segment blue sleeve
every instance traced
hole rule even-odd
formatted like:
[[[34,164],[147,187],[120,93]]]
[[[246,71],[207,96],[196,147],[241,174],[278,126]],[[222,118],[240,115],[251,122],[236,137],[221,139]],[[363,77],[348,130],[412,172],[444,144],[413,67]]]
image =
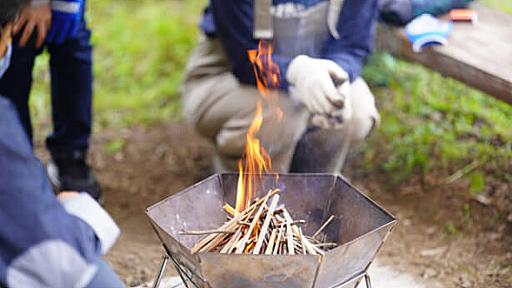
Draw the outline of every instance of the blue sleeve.
[[[49,184],[46,174],[42,165],[33,154],[32,149],[21,125],[13,105],[6,98],[0,97],[0,228],[0,262],[7,263],[37,244],[52,239],[61,240],[73,247],[85,260],[92,262],[98,259],[101,247],[93,230],[83,221],[78,218],[67,213],[57,200]]]
[[[325,44],[324,49],[323,56],[334,61],[344,69],[349,75],[351,81],[353,81],[360,75],[365,58],[371,53],[374,33],[379,11],[377,0],[345,0],[337,26],[340,37],[340,39],[335,39],[331,36]]]
[[[252,49],[257,49],[258,41],[253,38],[253,12],[252,1],[248,0],[211,0],[210,7],[210,11],[213,15],[216,30],[216,34],[221,42],[230,61],[232,71],[241,83],[250,84],[255,85],[255,76],[251,73],[247,73],[253,71],[252,66],[248,58],[247,50]]]
[[[215,36],[219,38],[229,59],[233,73],[241,83],[255,85],[256,82],[252,66],[247,55],[247,50],[258,49],[258,40],[253,38],[253,1],[249,0],[211,0],[210,5],[207,9],[203,17],[202,28],[205,33],[210,36]],[[281,58],[274,55],[272,60],[279,65],[281,78],[281,89],[287,89],[287,84],[285,77],[287,68],[291,59],[284,57]],[[208,32],[215,29],[215,34]]]

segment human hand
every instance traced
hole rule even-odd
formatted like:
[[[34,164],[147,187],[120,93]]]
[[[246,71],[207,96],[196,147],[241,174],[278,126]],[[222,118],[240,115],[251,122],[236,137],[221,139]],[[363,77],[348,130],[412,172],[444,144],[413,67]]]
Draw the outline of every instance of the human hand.
[[[47,43],[54,43],[59,44],[63,43],[66,39],[76,37],[77,35],[83,11],[83,7],[84,3],[83,0],[59,0],[61,1],[54,0],[51,7],[52,13],[52,24],[46,40]]]
[[[13,26],[11,22],[1,29],[0,33],[0,59],[4,57],[7,51],[7,49],[12,40],[12,30]]]
[[[311,117],[311,125],[319,127],[323,129],[341,129],[345,126],[344,124],[349,121],[352,116],[352,107],[350,95],[350,85],[349,81],[346,81],[337,88],[343,97],[344,101],[343,107],[339,108],[336,110],[327,114],[313,114]]]
[[[28,5],[24,7],[20,15],[19,19],[16,23],[14,27],[14,35],[23,30],[22,36],[20,37],[19,44],[20,47],[24,47],[26,45],[35,29],[37,30],[37,37],[35,45],[35,48],[38,49],[42,46],[46,37],[49,27],[50,29],[52,18],[50,3],[46,4],[34,4]]]
[[[348,87],[348,75],[341,67],[331,60],[312,58],[304,55],[300,55],[293,59],[288,68],[286,77],[290,85],[289,91],[292,98],[296,99],[305,105],[312,114],[329,114],[345,107],[346,96],[342,92],[341,87]]]

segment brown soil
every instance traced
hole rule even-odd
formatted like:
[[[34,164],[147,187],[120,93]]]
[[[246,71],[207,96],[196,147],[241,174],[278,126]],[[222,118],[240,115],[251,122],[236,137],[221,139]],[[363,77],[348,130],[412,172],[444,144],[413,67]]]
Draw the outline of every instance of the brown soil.
[[[363,175],[356,173],[347,173],[356,185],[398,217],[400,223],[387,241],[379,256],[381,262],[420,278],[441,283],[446,287],[512,287],[512,227],[505,214],[499,213],[493,204],[484,205],[468,197],[464,183],[442,184],[439,175],[430,175],[398,185],[389,185],[384,175]],[[195,135],[183,124],[174,123],[149,127],[136,127],[122,131],[105,131],[94,136],[90,160],[103,187],[106,208],[110,211],[122,229],[122,236],[107,258],[125,282],[131,287],[152,279],[157,271],[161,257],[162,249],[144,213],[146,207],[202,179],[211,174],[210,157],[213,151],[212,147]],[[122,151],[112,154],[106,152],[105,146],[115,139],[122,139],[125,144]],[[353,171],[357,171],[357,160],[351,166]],[[511,186],[506,186],[509,194]]]

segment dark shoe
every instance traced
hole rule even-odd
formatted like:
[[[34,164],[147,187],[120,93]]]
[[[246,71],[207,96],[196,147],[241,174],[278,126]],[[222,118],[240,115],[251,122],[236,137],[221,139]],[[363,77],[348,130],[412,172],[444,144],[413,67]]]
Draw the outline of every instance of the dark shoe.
[[[91,195],[94,199],[99,200],[101,197],[101,190],[96,178],[87,164],[86,161],[84,152],[78,151],[64,157],[55,157],[47,164],[47,171],[51,184],[53,185],[57,192],[64,191],[71,191],[86,192]]]

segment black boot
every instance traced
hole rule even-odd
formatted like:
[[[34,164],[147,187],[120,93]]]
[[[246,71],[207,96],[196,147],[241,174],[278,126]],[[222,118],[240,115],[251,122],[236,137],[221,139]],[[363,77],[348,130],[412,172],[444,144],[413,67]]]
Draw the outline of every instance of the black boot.
[[[83,151],[75,151],[72,153],[52,156],[52,160],[47,164],[47,172],[51,183],[57,192],[64,191],[70,191],[87,192],[90,196],[99,201],[101,197],[101,189],[92,171],[86,162],[86,153]]]

